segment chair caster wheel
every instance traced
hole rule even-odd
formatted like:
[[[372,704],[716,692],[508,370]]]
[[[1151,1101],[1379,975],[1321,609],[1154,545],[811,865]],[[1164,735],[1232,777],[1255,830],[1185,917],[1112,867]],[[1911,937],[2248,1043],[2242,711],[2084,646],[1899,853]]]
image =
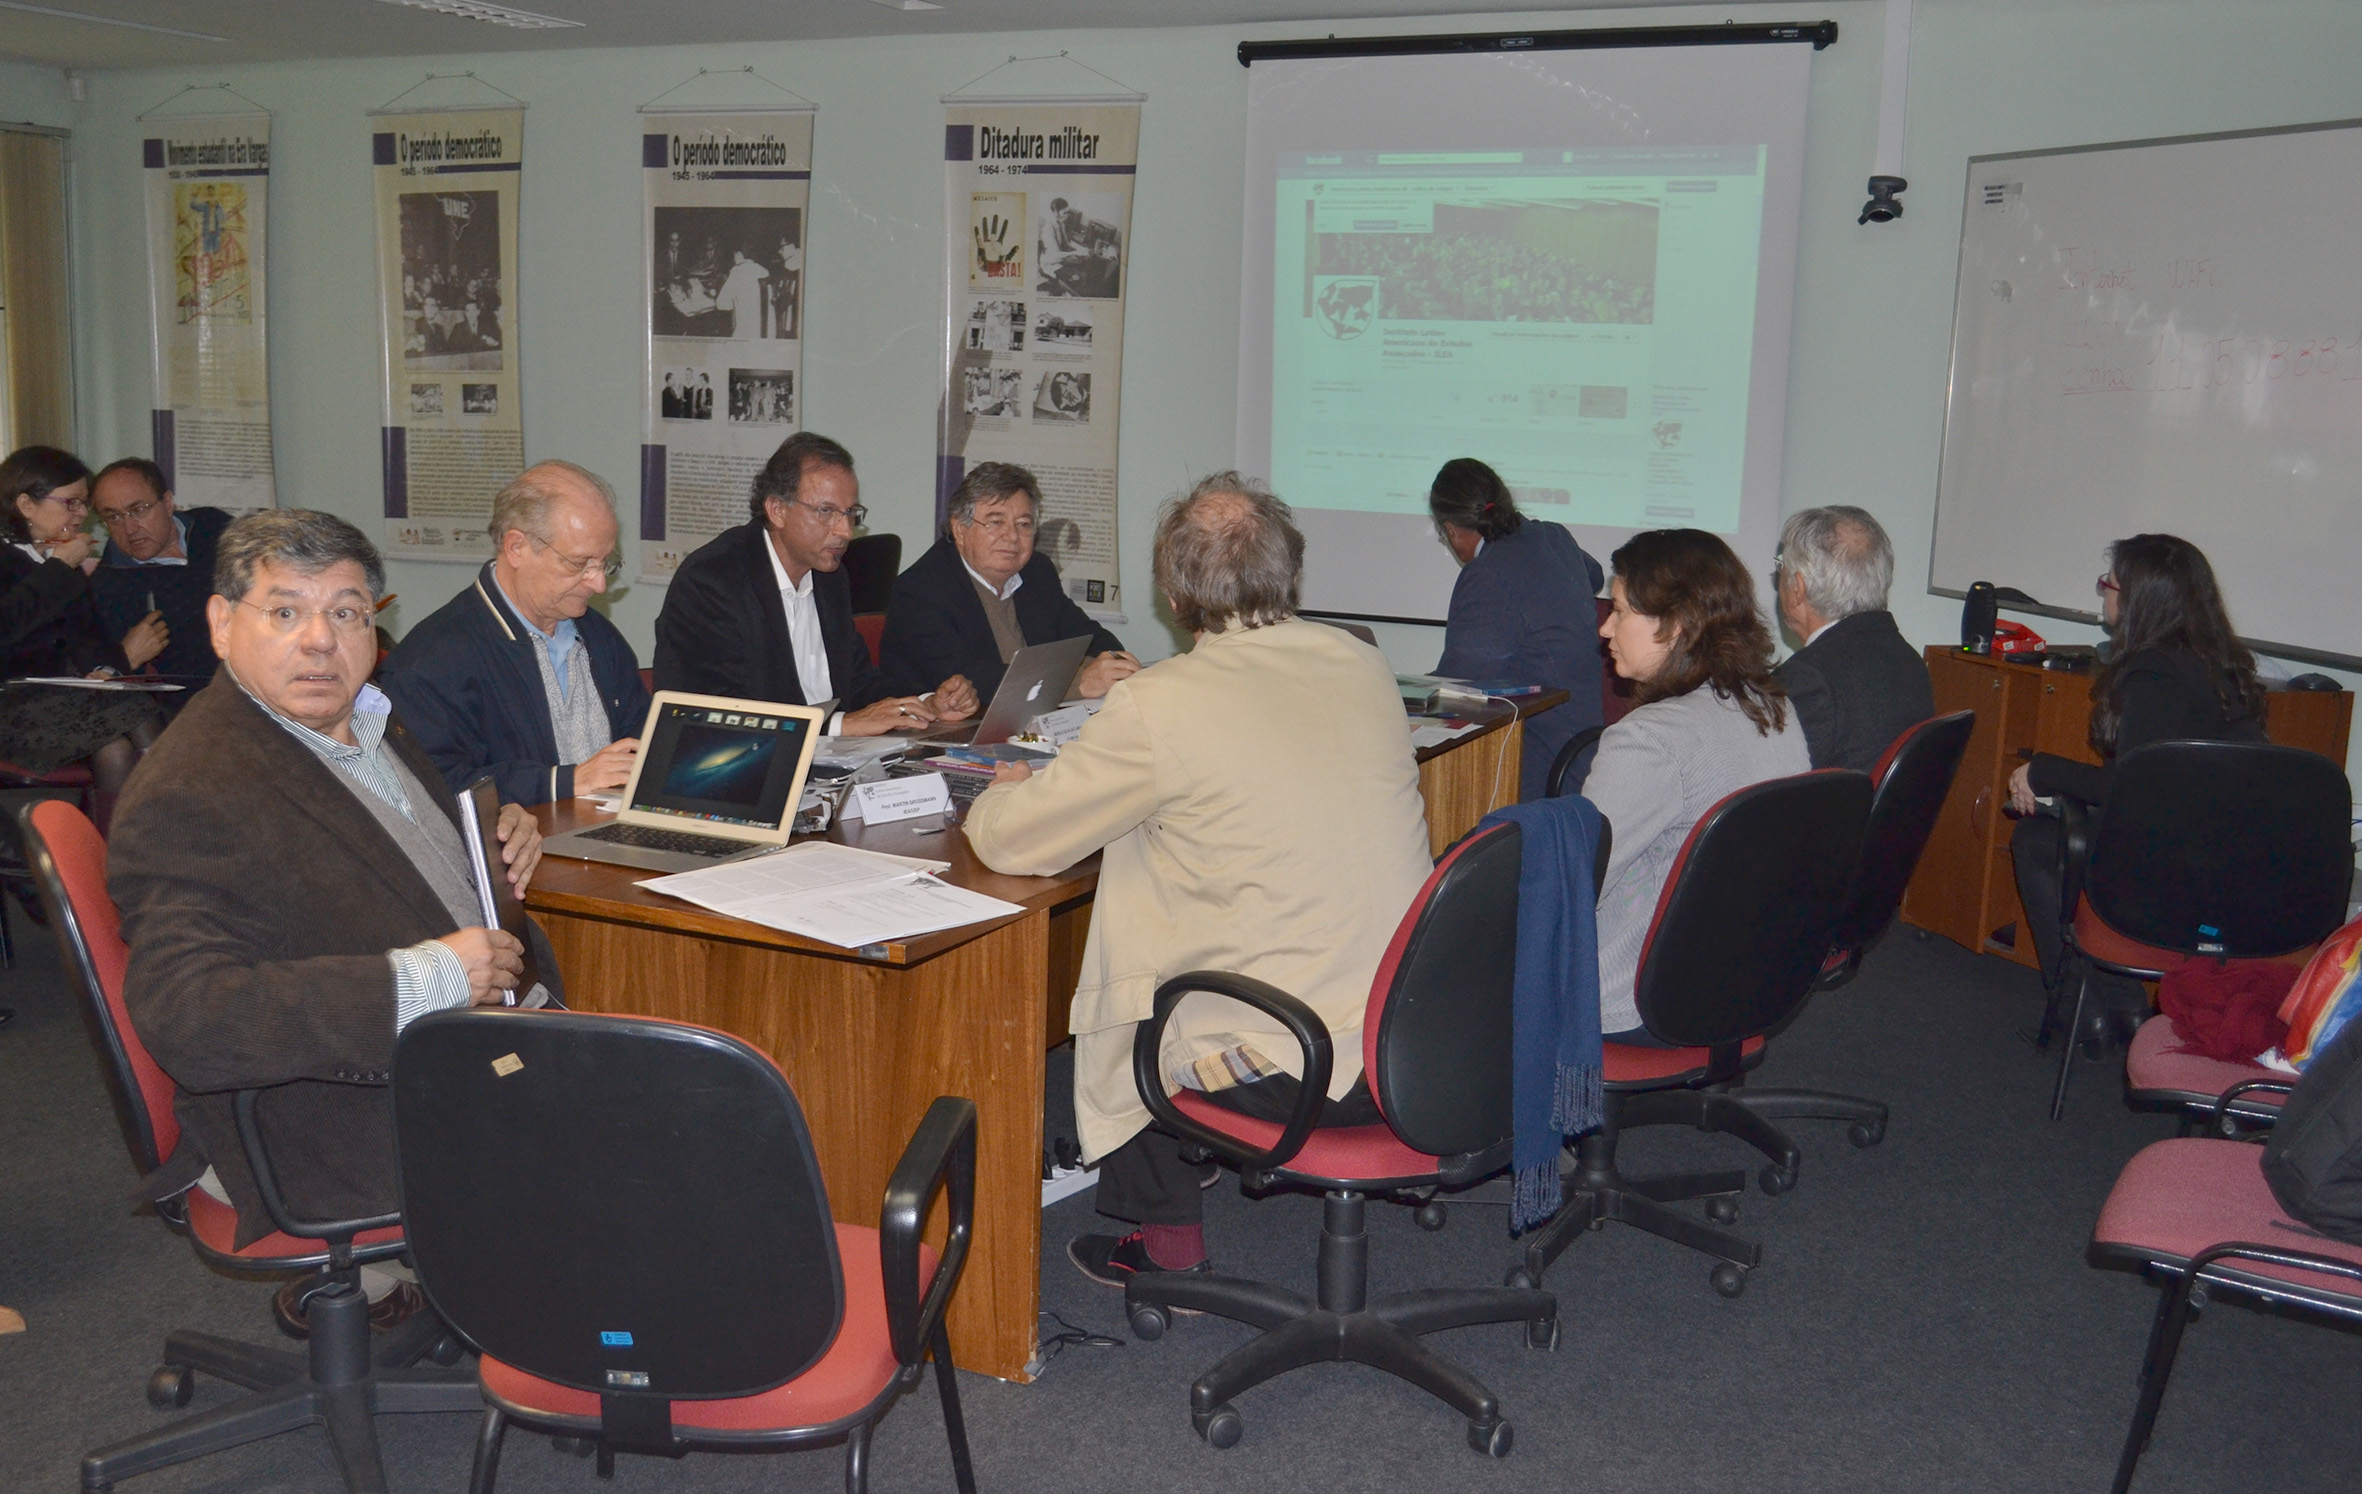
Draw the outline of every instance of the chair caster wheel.
[[[1131,1331],[1135,1339],[1145,1342],[1152,1342],[1162,1338],[1170,1323],[1170,1316],[1166,1309],[1153,1304],[1128,1304],[1127,1315]]]
[[[1768,1196],[1776,1196],[1790,1189],[1796,1182],[1797,1174],[1794,1168],[1783,1168],[1776,1164],[1768,1164],[1762,1169],[1758,1179],[1762,1192]]]
[[[1726,1225],[1732,1224],[1738,1219],[1740,1210],[1738,1200],[1728,1194],[1709,1198],[1706,1204],[1706,1213],[1709,1220],[1717,1224]]]
[[[1471,1422],[1467,1430],[1468,1443],[1473,1450],[1496,1459],[1508,1457],[1513,1445],[1513,1431],[1510,1423],[1504,1420],[1487,1426]]]
[[[147,1398],[153,1407],[187,1407],[192,1401],[194,1385],[192,1372],[186,1366],[166,1364],[154,1371],[147,1385]]]
[[[1747,1273],[1745,1269],[1728,1262],[1716,1265],[1710,1274],[1710,1282],[1717,1293],[1726,1298],[1737,1298],[1744,1292],[1747,1281]]]
[[[1848,1128],[1848,1140],[1857,1148],[1866,1148],[1880,1144],[1886,1133],[1885,1122],[1856,1122]]]
[[[437,1365],[448,1368],[458,1364],[464,1353],[464,1345],[454,1334],[446,1334],[428,1351],[427,1358]]]
[[[1504,1285],[1512,1289],[1531,1290],[1539,1288],[1539,1280],[1535,1273],[1525,1266],[1521,1265],[1512,1268],[1507,1274],[1504,1280]]]
[[[1197,1430],[1203,1439],[1212,1447],[1225,1450],[1236,1446],[1243,1435],[1243,1422],[1233,1406],[1223,1402],[1202,1418],[1193,1417]]]
[[[1559,1320],[1553,1318],[1529,1320],[1526,1326],[1526,1343],[1529,1348],[1546,1352],[1555,1352],[1559,1345],[1560,1335]]]
[[[586,1458],[592,1456],[596,1449],[595,1439],[557,1435],[552,1437],[552,1446],[555,1451],[578,1458]]]
[[[1442,1203],[1429,1201],[1415,1210],[1412,1216],[1416,1225],[1424,1231],[1433,1232],[1441,1230],[1447,1222],[1447,1208]]]

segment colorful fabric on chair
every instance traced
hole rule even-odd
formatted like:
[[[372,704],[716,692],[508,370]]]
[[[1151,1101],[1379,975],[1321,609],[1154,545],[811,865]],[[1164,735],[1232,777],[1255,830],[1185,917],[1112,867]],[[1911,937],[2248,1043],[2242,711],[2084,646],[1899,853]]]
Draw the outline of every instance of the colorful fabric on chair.
[[[2347,924],[2322,945],[2293,984],[2277,1014],[2288,1026],[2281,1047],[2282,1055],[2301,1072],[2362,1009],[2362,919]]]

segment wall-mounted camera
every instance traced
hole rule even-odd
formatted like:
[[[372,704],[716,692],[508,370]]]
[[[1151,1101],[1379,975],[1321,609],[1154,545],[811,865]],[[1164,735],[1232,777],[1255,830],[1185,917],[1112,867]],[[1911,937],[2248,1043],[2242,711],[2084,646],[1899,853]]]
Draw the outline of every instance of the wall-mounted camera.
[[[1903,216],[1904,206],[1897,198],[1909,185],[1905,178],[1892,175],[1872,175],[1868,180],[1869,198],[1856,223],[1887,222]]]

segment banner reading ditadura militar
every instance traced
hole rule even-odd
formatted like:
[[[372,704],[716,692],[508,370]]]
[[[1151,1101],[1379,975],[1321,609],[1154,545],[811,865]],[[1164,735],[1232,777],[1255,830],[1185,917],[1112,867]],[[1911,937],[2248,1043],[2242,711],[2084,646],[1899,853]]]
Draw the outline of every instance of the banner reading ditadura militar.
[[[1085,611],[1104,618],[1121,616],[1116,493],[1118,416],[1130,225],[1140,114],[1138,102],[997,101],[948,104],[946,136],[947,319],[938,465],[937,516],[969,468],[982,461],[1015,462],[1034,471],[1042,490],[1038,547],[1058,566],[1064,588]]]

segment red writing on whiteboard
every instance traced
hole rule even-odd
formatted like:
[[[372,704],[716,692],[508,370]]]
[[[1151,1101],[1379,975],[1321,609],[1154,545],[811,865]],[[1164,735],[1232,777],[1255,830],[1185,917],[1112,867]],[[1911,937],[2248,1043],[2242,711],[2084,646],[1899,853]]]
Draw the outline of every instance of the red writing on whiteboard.
[[[2064,261],[2056,289],[2087,291],[2129,289],[2134,285],[2134,270],[2130,259],[2107,263],[2098,250],[2079,247],[2067,247],[2061,251]]]

